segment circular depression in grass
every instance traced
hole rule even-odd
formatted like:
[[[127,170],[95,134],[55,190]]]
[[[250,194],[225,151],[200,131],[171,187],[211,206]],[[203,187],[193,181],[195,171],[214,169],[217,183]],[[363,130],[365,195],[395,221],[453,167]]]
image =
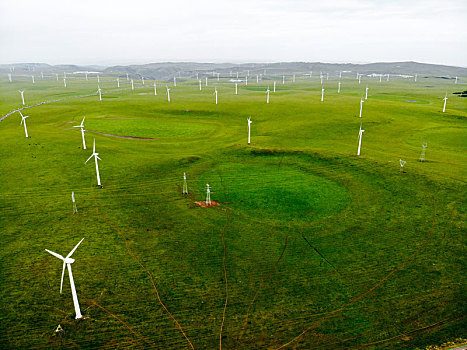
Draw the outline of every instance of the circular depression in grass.
[[[127,118],[119,117],[107,116],[103,118],[86,119],[86,130],[102,133],[121,136],[126,136],[161,139],[162,138],[197,138],[213,132],[217,129],[217,125],[209,123],[180,121],[179,119],[170,120],[166,119],[158,120],[139,118]]]
[[[264,164],[250,164],[228,163],[220,165],[201,176],[199,184],[199,188],[204,190],[207,183],[211,186],[211,199],[221,202],[228,202],[229,206],[251,216],[282,220],[299,219],[310,221],[325,217],[342,210],[350,202],[350,196],[344,187],[326,178],[299,170],[293,167]]]

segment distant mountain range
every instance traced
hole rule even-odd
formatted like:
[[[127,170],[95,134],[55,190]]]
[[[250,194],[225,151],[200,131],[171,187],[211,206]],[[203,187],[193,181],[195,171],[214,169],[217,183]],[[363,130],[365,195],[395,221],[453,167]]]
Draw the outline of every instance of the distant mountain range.
[[[322,72],[334,75],[340,71],[365,74],[386,74],[421,75],[429,77],[452,78],[456,76],[461,77],[467,77],[467,68],[414,62],[385,62],[365,64],[346,64],[311,62],[248,63],[241,64],[227,63],[166,62],[137,65],[115,66],[110,67],[95,65],[86,66],[70,65],[50,65],[42,63],[30,63],[4,64],[0,65],[0,74],[9,74],[13,68],[13,74],[24,75],[36,74],[35,75],[55,73],[63,74],[63,72],[69,73],[86,71],[93,72],[100,72],[104,75],[117,76],[124,76],[128,73],[130,77],[144,77],[148,79],[167,80],[172,80],[174,76],[185,78],[195,78],[198,72],[200,77],[220,73],[222,77],[231,76],[236,77],[237,71],[240,77],[244,77],[249,70],[250,75],[262,74],[273,75],[289,75],[295,73],[309,73],[318,74]]]

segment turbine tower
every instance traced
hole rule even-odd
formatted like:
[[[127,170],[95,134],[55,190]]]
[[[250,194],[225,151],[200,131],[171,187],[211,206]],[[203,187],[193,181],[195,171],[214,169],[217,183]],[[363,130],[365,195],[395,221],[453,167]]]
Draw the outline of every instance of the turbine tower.
[[[24,94],[24,90],[17,90],[20,92],[22,101],[22,104],[25,105]]]
[[[250,116],[247,120],[248,124],[248,145],[250,145],[250,140],[251,124],[252,122]]]

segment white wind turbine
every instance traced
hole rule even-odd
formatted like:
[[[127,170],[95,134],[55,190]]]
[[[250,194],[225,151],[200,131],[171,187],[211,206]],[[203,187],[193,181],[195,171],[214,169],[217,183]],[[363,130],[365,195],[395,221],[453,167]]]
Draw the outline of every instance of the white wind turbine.
[[[267,91],[267,104],[269,104],[270,90],[268,86]]]
[[[363,75],[359,75],[358,77],[359,85],[361,82],[361,76]]]
[[[202,91],[202,82],[200,78],[199,81],[199,90]]]
[[[117,87],[120,88],[120,81],[118,76],[117,79]]]
[[[12,77],[11,73],[8,73],[8,77],[10,84],[12,81]]]
[[[101,90],[101,89],[98,85],[98,89],[97,92],[99,96],[99,100],[102,101]]]
[[[296,76],[297,75],[293,74],[293,83],[297,82],[296,81]]]
[[[143,76],[141,77],[142,81],[142,85],[144,88],[144,77]]]
[[[323,85],[323,76],[321,72],[320,73],[320,77],[321,85]]]
[[[127,82],[129,79],[129,75],[130,74],[126,73],[126,78]]]
[[[245,85],[248,86],[248,76],[246,76],[245,79]]]
[[[217,73],[217,81],[221,80],[220,79],[220,73]]]
[[[66,77],[65,75],[63,79],[64,83],[64,87],[66,88],[67,86],[66,81]]]
[[[238,83],[235,83],[235,95],[238,95]]]
[[[56,77],[56,81],[59,81],[58,73],[55,73]]]
[[[75,200],[74,193],[73,191],[72,194],[72,198],[73,210],[73,214],[77,214],[78,212]]]
[[[168,102],[170,102],[170,87],[169,89],[167,85],[166,87],[167,93]]]
[[[217,106],[218,102],[218,94],[217,87],[215,87],[215,93],[214,91],[215,99],[215,103]]]
[[[368,95],[368,91],[369,89],[367,84],[365,92],[365,100],[367,100]]]
[[[44,76],[42,71],[41,74],[41,79],[44,79]]]
[[[24,90],[17,90],[20,92],[22,101],[22,104],[25,105],[24,94]]]
[[[358,139],[358,149],[357,153],[358,157],[360,155],[361,147],[362,137],[364,131],[366,131],[362,129],[362,125],[360,125],[360,127]]]
[[[339,80],[338,85],[338,93],[340,93],[341,86],[341,82]]]
[[[96,153],[95,146],[95,140],[94,138],[93,148],[93,152],[92,154],[85,163],[85,164],[93,157],[95,158],[96,172],[97,179],[98,185],[102,187],[100,179],[98,164],[98,160],[101,160],[99,156],[98,158],[98,153]]]
[[[82,136],[83,146],[84,151],[86,149],[85,136],[84,123],[85,117],[83,117],[83,119],[80,125],[74,126],[72,127],[75,127],[80,128]]]
[[[85,80],[88,81],[88,72],[85,72]]]
[[[282,85],[283,84],[285,84],[285,75],[283,75]]]
[[[205,86],[208,86],[208,77],[205,77]]]
[[[175,75],[173,79],[174,83],[174,87],[176,87],[177,86],[176,79]]]
[[[131,81],[131,89],[134,90],[134,82],[132,78]]]
[[[389,72],[387,75],[387,82],[389,82],[390,76]]]
[[[455,83],[456,85],[458,81],[458,77],[456,75],[455,79]]]
[[[21,118],[21,122],[20,125],[24,124],[25,133],[25,137],[28,138],[28,135],[26,123],[26,118],[30,117],[28,116],[23,116],[21,112],[21,111],[18,112],[20,113],[22,120]]]
[[[446,95],[443,99],[444,100],[443,113],[445,112],[447,100],[448,100],[447,96],[447,92]]]
[[[273,91],[275,94],[276,90],[276,81],[274,81],[273,84]]]
[[[251,126],[252,120],[251,122],[250,116],[247,120],[248,124],[248,145],[250,145],[250,140]]]
[[[258,85],[259,81],[259,77],[257,73],[256,78],[256,82]]]
[[[97,75],[97,79],[98,85],[100,82],[100,78],[98,73]]]
[[[154,83],[154,95],[157,96],[157,84],[155,80]]]
[[[34,75],[31,76],[32,80],[32,83],[35,84],[35,80]]]
[[[415,82],[417,82],[418,74],[415,74],[414,81]]]
[[[324,102],[324,94],[325,90],[323,86],[322,88],[322,89],[321,93],[322,91],[321,98],[321,102]]]
[[[68,267],[69,276],[70,280],[72,294],[75,311],[76,314],[75,319],[83,318],[81,314],[77,295],[76,291],[73,277],[72,272],[71,265],[75,260],[71,258],[72,255],[84,239],[84,237],[70,252],[65,258],[59,254],[46,249],[45,250],[52,255],[62,260],[63,264],[61,280],[60,293],[62,293],[63,281],[65,271],[65,267]]]
[[[362,111],[364,100],[362,96],[360,103],[360,112],[359,116],[361,119],[362,115]]]

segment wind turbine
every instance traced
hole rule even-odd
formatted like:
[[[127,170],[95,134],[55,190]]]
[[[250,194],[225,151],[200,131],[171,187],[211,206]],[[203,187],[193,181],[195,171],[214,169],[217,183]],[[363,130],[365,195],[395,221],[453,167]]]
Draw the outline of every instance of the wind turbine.
[[[215,93],[214,91],[215,99],[215,103],[217,106],[218,102],[218,94],[217,87],[215,87]]]
[[[117,79],[117,87],[120,88],[120,81],[118,76]]]
[[[380,74],[379,73],[379,77],[380,79],[379,81],[381,84],[382,80],[382,76],[384,75]]]
[[[174,83],[174,87],[178,86],[177,85],[176,83],[176,79],[175,75],[173,79]]]
[[[343,78],[342,77],[342,71],[340,71],[339,74],[339,79]]]
[[[245,79],[245,85],[248,86],[248,76],[246,76]]]
[[[285,84],[285,75],[283,75],[283,79],[282,84]]]
[[[22,101],[22,104],[25,105],[24,94],[24,90],[17,90],[20,92]]]
[[[20,125],[22,125],[24,122],[25,136],[26,138],[30,137],[28,135],[26,123],[26,118],[30,117],[28,116],[23,116],[20,110],[19,112],[22,118]]]
[[[267,91],[267,104],[269,104],[270,91],[268,86]]]
[[[70,252],[65,258],[59,254],[46,249],[45,250],[52,255],[62,260],[63,264],[61,280],[60,293],[62,293],[63,281],[65,271],[65,267],[68,267],[69,276],[70,280],[72,294],[75,311],[76,314],[75,319],[83,318],[81,314],[77,295],[76,291],[73,277],[72,272],[71,265],[76,260],[71,258],[72,255],[84,239],[84,237]]]
[[[35,84],[35,82],[34,75],[31,76],[32,80],[32,83]]]
[[[208,86],[208,77],[205,77],[205,86]]]
[[[96,172],[97,179],[98,185],[102,187],[100,179],[99,171],[98,166],[98,160],[102,160],[98,157],[98,153],[96,153],[95,146],[95,140],[94,138],[93,148],[93,152],[92,154],[85,163],[85,164],[93,157],[95,158]]]
[[[196,79],[199,80],[199,74],[197,71],[196,75]]]
[[[247,120],[248,124],[248,145],[250,145],[250,138],[251,126],[252,120],[251,122],[250,116]]]
[[[202,91],[202,82],[200,78],[199,81],[199,90]]]
[[[363,75],[359,75],[358,77],[359,85],[361,82],[361,76]]]
[[[170,87],[169,89],[167,85],[166,87],[167,91],[167,94],[168,102],[170,102]]]
[[[238,85],[239,84],[235,83],[235,95],[238,95]]]
[[[134,90],[134,82],[132,78],[131,81],[131,89]]]
[[[360,112],[359,116],[361,119],[362,115],[362,111],[364,100],[362,96],[360,103]]]
[[[11,73],[8,73],[8,77],[10,84],[12,81],[12,77]]]
[[[56,81],[59,81],[58,73],[55,73],[56,77]]]
[[[359,135],[358,140],[358,149],[357,153],[358,157],[360,155],[361,147],[362,137],[364,131],[366,131],[362,129],[362,125],[360,125]]]
[[[259,77],[257,73],[256,78],[256,82],[258,85],[259,81]]]
[[[323,85],[323,76],[321,72],[320,73],[320,77],[321,85]]]
[[[83,117],[83,119],[80,125],[74,126],[72,127],[75,127],[80,128],[82,136],[83,146],[84,151],[86,149],[85,136],[84,123],[85,117]]]
[[[75,201],[74,192],[72,192],[72,196],[73,210],[73,214],[79,213],[78,212],[77,207]]]
[[[368,91],[369,89],[367,84],[365,92],[365,100],[367,100],[368,95]]]
[[[422,145],[423,149],[422,147],[422,151],[420,157],[420,162],[424,162],[425,158],[425,153],[427,146],[427,142],[424,142]]]
[[[217,81],[219,81],[220,77],[220,73],[217,73]]]
[[[42,71],[41,74],[41,79],[44,79],[44,76]]]
[[[154,95],[157,96],[157,85],[155,80],[154,83]]]
[[[276,90],[276,81],[274,81],[273,84],[273,91],[275,94]]]
[[[67,86],[66,81],[66,77],[65,75],[63,79],[64,83],[64,87],[66,88]]]
[[[187,183],[186,174],[184,171],[183,180],[183,185],[182,194],[188,194]]]
[[[97,75],[97,79],[98,85],[100,82],[100,78],[98,73]]]
[[[455,83],[456,85],[458,81],[458,77],[456,75],[455,79]]]
[[[142,85],[144,88],[144,77],[143,76],[141,77],[142,81]]]
[[[329,80],[329,73],[326,73],[326,80]]]
[[[99,86],[98,85],[98,89],[97,92],[99,96],[99,100],[102,101],[101,92],[101,90]]]
[[[322,88],[321,101],[322,102],[324,102],[324,94],[325,90],[323,86]]]
[[[389,82],[390,76],[389,72],[387,75],[387,82]]]
[[[403,169],[406,163],[406,161],[401,159],[400,160],[400,173],[403,173],[404,172]]]
[[[208,184],[206,184],[206,202],[205,200],[206,206],[210,206],[211,204],[211,200],[210,193],[211,193],[210,189],[210,185]]]
[[[338,85],[338,93],[340,93],[341,83],[339,80]]]
[[[447,96],[447,92],[445,98],[442,99],[444,100],[443,113],[444,113],[446,108],[446,104],[448,99]]]
[[[88,72],[85,72],[85,80],[88,81]]]
[[[296,76],[297,75],[293,74],[293,83],[297,82],[296,81]]]
[[[414,81],[414,82],[418,82],[417,81],[418,74],[415,74]]]
[[[130,74],[126,73],[126,79],[129,80],[129,75]]]

